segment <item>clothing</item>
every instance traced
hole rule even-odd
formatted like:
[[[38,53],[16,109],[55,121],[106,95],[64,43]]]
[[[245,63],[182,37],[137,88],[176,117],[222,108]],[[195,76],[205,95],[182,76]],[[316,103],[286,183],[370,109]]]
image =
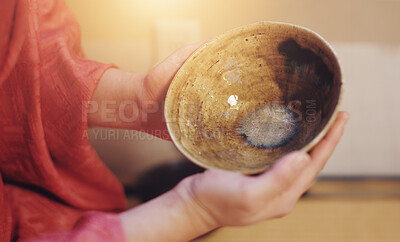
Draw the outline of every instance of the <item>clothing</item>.
[[[87,132],[87,119],[88,103],[99,79],[104,71],[111,66],[85,59],[80,44],[80,32],[78,24],[64,2],[60,0],[0,0],[0,178],[0,241],[7,241],[17,239],[37,241],[124,241],[121,221],[115,213],[126,209],[126,201],[122,186],[116,178],[102,162],[88,141]]]

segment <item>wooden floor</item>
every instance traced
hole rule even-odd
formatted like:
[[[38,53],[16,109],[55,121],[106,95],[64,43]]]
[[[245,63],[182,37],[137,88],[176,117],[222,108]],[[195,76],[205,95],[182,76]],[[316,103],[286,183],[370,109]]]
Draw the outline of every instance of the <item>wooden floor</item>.
[[[198,242],[223,241],[236,241],[245,242],[250,241],[281,242],[321,242],[389,242],[400,242],[400,180],[359,179],[355,180],[336,180],[321,180],[315,183],[306,196],[300,200],[293,212],[284,218],[263,222],[245,227],[228,227],[219,229],[196,240]]]

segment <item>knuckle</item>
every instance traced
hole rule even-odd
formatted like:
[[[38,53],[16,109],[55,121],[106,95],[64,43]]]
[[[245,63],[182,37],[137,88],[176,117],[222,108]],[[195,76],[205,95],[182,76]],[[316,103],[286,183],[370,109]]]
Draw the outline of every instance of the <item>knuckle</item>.
[[[292,199],[288,198],[289,199],[280,200],[280,202],[277,202],[278,206],[277,204],[276,214],[275,218],[281,218],[291,213],[294,209],[296,205],[297,201],[296,199]]]
[[[310,157],[302,152],[293,152],[294,159],[292,158],[283,163],[279,163],[277,168],[275,172],[276,178],[278,181],[286,184],[289,183],[295,179],[311,161]]]
[[[254,195],[254,194],[251,189],[246,189],[248,188],[244,187],[240,189],[239,196],[240,201],[239,199],[238,209],[242,212],[246,213],[247,214],[251,214],[257,211],[257,200]]]
[[[278,214],[273,218],[282,218],[286,216],[287,215],[281,212],[280,213],[276,213]]]
[[[287,215],[291,213],[294,209],[295,205],[295,203],[291,203],[293,204],[289,204],[284,211],[285,215]]]
[[[281,212],[280,210],[279,216],[280,214],[282,218],[283,217],[289,214],[294,210],[296,203],[294,202],[289,202],[287,205],[283,206]]]
[[[282,210],[278,212],[276,218],[281,218],[286,216],[292,212],[293,208],[289,207],[285,207],[281,209]]]
[[[256,210],[256,208],[253,202],[249,201],[242,201],[241,203],[240,201],[238,208],[240,212],[247,214],[253,214]]]
[[[277,182],[280,182],[286,184],[290,182],[295,175],[295,171],[293,167],[294,166],[288,165],[280,167],[280,169],[275,174],[275,175]]]

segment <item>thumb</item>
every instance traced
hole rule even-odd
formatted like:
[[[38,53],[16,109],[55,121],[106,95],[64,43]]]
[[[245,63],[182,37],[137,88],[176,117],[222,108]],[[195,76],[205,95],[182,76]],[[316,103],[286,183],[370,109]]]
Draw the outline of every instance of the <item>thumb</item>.
[[[266,172],[255,178],[257,185],[256,184],[257,189],[264,191],[263,193],[269,196],[274,196],[280,193],[292,185],[294,181],[298,178],[303,171],[311,162],[309,155],[302,151],[294,151],[285,156],[280,159],[268,170]],[[265,192],[266,188],[269,192]]]

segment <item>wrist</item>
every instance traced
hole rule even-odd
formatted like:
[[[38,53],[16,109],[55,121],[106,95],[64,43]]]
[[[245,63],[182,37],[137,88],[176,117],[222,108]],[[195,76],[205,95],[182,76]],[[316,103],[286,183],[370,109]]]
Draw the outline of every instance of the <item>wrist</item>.
[[[97,126],[113,128],[141,129],[141,109],[142,105],[141,100],[144,75],[137,73],[128,72],[117,69],[111,68],[104,72],[97,85],[92,96],[90,107],[88,111],[88,122],[90,126]]]
[[[190,241],[218,227],[214,221],[205,210],[198,206],[193,198],[185,187],[187,178],[176,187],[170,191],[148,202],[124,212],[119,215],[120,216],[125,235],[127,241]]]
[[[187,214],[193,218],[197,218],[195,226],[199,228],[203,228],[201,234],[208,232],[217,228],[221,226],[215,218],[213,217],[212,212],[201,203],[193,192],[193,179],[196,178],[192,176],[185,179],[178,184],[171,192],[175,193],[177,197],[186,208]]]

